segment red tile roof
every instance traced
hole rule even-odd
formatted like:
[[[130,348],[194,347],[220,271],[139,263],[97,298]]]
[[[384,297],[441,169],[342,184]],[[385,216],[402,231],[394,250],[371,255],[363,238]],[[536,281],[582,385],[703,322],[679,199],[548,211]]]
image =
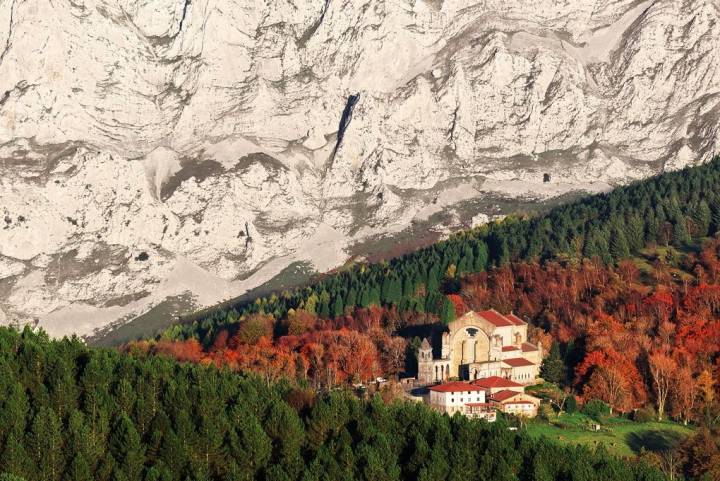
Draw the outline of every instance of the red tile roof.
[[[523,325],[527,324],[521,319],[517,316],[512,313],[506,316],[505,316],[509,321],[516,325]]]
[[[431,391],[442,392],[459,392],[478,391],[482,391],[485,389],[465,382],[457,381],[450,382],[433,386],[429,388]]]
[[[515,324],[496,311],[492,310],[478,311],[477,314],[489,322],[497,327],[511,326]]]
[[[512,358],[508,359],[505,359],[501,361],[513,367],[518,367],[531,366],[535,365],[535,364],[528,360],[524,358]]]
[[[518,395],[521,395],[522,393],[514,391],[508,390],[502,390],[492,395],[491,398],[493,401],[500,402],[504,401]]]
[[[503,352],[506,352],[518,350],[521,349],[516,346],[503,346],[502,349]]]
[[[522,345],[522,351],[525,352],[537,351],[538,349],[538,347],[537,346],[533,344],[528,342],[524,342]]]
[[[522,385],[512,381],[508,379],[497,376],[492,376],[485,378],[479,379],[472,381],[472,385],[480,386],[484,388],[495,388],[502,387],[506,388],[513,387],[522,387]]]

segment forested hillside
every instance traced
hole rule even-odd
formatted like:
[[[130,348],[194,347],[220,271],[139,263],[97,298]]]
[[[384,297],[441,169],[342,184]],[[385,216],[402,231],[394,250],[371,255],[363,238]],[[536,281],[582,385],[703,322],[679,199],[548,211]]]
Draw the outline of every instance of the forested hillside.
[[[419,341],[444,322],[469,310],[494,308],[502,312],[514,312],[530,322],[530,337],[550,349],[540,374],[579,403],[601,401],[622,416],[687,422],[699,428],[675,462],[675,471],[691,476],[720,476],[720,443],[715,442],[720,424],[720,259],[720,159],[708,165],[666,175],[553,210],[546,216],[528,219],[510,219],[453,237],[449,240],[385,264],[356,266],[304,289],[266,299],[227,312],[219,310],[192,325],[176,327],[157,340],[133,343],[126,350],[172,356],[178,359],[256,372],[269,381],[283,377],[323,388],[373,380],[377,376],[413,375]]]
[[[668,418],[697,425],[696,434],[662,457],[640,455],[666,471],[704,480],[720,476],[719,407],[720,335],[720,240],[714,237],[720,228],[720,158],[708,165],[665,175],[600,196],[591,197],[536,218],[513,218],[452,237],[447,241],[383,264],[355,266],[327,277],[311,286],[225,311],[211,311],[192,324],[175,327],[160,338],[124,346],[125,353],[89,349],[76,340],[51,341],[43,334],[0,329],[0,471],[29,480],[171,480],[252,479],[285,480],[346,479],[633,480],[663,479],[663,474],[639,461],[618,461],[600,448],[563,447],[507,430],[502,420],[495,425],[437,414],[420,405],[358,399],[344,390],[352,382],[411,373],[420,336],[470,309],[512,310],[531,322],[530,337],[551,348],[541,375],[578,403],[600,402],[625,415]]]
[[[599,448],[593,452],[581,447],[561,447],[545,440],[533,441],[526,434],[508,431],[502,421],[492,426],[460,416],[450,418],[413,403],[386,404],[377,398],[367,403],[341,391],[321,395],[287,384],[269,384],[251,375],[242,375],[199,364],[183,364],[160,357],[140,357],[86,347],[77,340],[50,341],[45,335],[0,328],[0,479],[37,481],[144,480],[330,480],[463,480],[467,479],[536,481],[551,480],[663,481],[660,472],[642,463],[618,460]]]
[[[198,338],[207,348],[223,326],[236,324],[242,316],[253,313],[267,314],[278,320],[285,320],[291,311],[300,309],[324,319],[338,318],[358,307],[382,306],[392,307],[401,314],[408,313],[428,315],[447,322],[455,316],[454,307],[444,294],[453,292],[457,281],[463,275],[520,260],[563,258],[575,259],[596,257],[607,263],[617,262],[648,245],[666,245],[683,246],[691,240],[714,234],[720,229],[720,157],[708,164],[662,175],[615,190],[608,194],[592,196],[555,209],[544,215],[531,218],[510,218],[455,235],[448,240],[384,263],[367,265],[361,264],[329,276],[310,286],[225,309],[212,309],[196,314],[187,323],[170,328],[163,337],[174,339]],[[280,322],[275,333],[282,333],[284,328]]]

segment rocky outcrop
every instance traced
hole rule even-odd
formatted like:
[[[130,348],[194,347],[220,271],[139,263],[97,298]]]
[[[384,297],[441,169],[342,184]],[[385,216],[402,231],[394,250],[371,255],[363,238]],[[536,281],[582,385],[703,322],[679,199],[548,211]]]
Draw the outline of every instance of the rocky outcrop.
[[[368,237],[399,232],[413,223],[444,211],[451,229],[495,213],[471,203],[492,196],[544,199],[576,190],[595,190],[709,158],[718,148],[717,133],[720,114],[720,8],[715,0],[577,0],[454,0],[315,0],[260,2],[189,0],[0,0],[0,322],[36,320],[53,334],[90,333],[96,328],[143,312],[167,296],[190,291],[199,305],[219,301],[268,280],[293,260],[307,260],[323,271],[344,262],[349,246]]]

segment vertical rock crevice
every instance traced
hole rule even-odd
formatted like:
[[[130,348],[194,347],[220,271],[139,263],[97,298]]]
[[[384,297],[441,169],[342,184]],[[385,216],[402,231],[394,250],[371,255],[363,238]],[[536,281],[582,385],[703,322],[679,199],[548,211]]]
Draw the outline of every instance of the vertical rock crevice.
[[[458,114],[460,106],[458,102],[452,114],[452,120],[450,128],[448,134],[448,139],[451,144],[454,140],[456,128],[457,128]]]
[[[2,52],[0,52],[0,65],[3,62],[6,55],[10,48],[11,44],[11,40],[13,33],[13,28],[15,8],[17,0],[12,0],[10,7],[10,14],[8,31],[8,35],[4,46]]]
[[[184,0],[183,8],[182,13],[179,24],[178,31],[176,34],[176,36],[180,34],[182,32],[183,28],[186,18],[188,10],[188,8],[191,4],[191,0]]]
[[[337,141],[331,156],[331,161],[334,159],[342,143],[345,133],[347,130],[352,119],[352,116],[354,109],[360,98],[360,93],[349,96],[341,117],[337,135]]]

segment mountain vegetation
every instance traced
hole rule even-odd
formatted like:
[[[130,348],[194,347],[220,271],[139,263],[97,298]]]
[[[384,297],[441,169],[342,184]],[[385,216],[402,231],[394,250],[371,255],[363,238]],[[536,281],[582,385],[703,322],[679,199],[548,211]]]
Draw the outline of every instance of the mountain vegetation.
[[[720,230],[720,157],[704,165],[662,175],[616,189],[607,194],[591,196],[570,204],[554,208],[545,215],[529,218],[513,217],[454,235],[450,239],[384,263],[374,264],[359,264],[323,278],[312,285],[223,309],[211,309],[200,312],[166,331],[163,337],[171,339],[197,338],[206,347],[212,343],[218,331],[252,314],[267,314],[276,320],[286,320],[293,311],[303,310],[324,319],[333,319],[352,313],[354,309],[375,306],[392,307],[402,314],[431,316],[447,323],[455,317],[454,307],[445,294],[453,292],[461,276],[505,265],[512,261],[532,260],[597,258],[607,264],[615,264],[649,245],[681,247],[694,239],[712,235]],[[276,327],[281,334],[285,324],[280,321]]]
[[[41,333],[0,328],[0,471],[4,479],[45,480],[175,480],[255,479],[278,480],[391,479],[590,480],[686,478],[720,480],[720,414],[718,373],[720,369],[720,170],[720,158],[706,165],[668,174],[555,209],[540,217],[508,219],[453,236],[448,240],[382,264],[352,266],[304,288],[226,309],[209,310],[153,339],[127,344],[121,352],[87,348],[75,338],[52,341]],[[413,374],[419,340],[465,312],[493,307],[502,312],[512,311],[530,321],[530,338],[550,350],[541,372],[556,388],[555,408],[577,410],[594,419],[614,413],[638,419],[672,419],[697,426],[696,433],[671,451],[621,461],[600,448],[564,446],[509,430],[503,419],[493,426],[459,416],[448,418],[419,405],[392,401],[392,395],[361,400],[348,391],[350,384]]]
[[[354,266],[307,287],[224,310],[206,311],[190,324],[174,327],[155,340],[131,344],[126,350],[162,355],[260,374],[269,382],[284,376],[323,389],[372,380],[379,376],[414,375],[416,347],[432,330],[469,310],[494,308],[502,312],[514,312],[531,322],[530,337],[550,350],[541,370],[544,377],[564,390],[564,400],[605,407],[611,412],[658,420],[671,419],[701,427],[693,442],[711,439],[717,434],[719,421],[720,323],[720,239],[720,158],[709,164],[654,178],[599,196],[593,196],[534,218],[512,218],[457,235],[444,242],[383,264]],[[707,475],[720,460],[717,442],[695,451],[709,453],[705,461],[694,460],[681,471],[687,475]],[[706,466],[694,472],[690,466]]]
[[[502,421],[493,425],[459,416],[447,417],[415,403],[385,403],[378,397],[364,402],[342,390],[321,394],[285,382],[269,384],[254,375],[240,374],[197,363],[183,363],[157,356],[129,355],[107,350],[86,348],[78,339],[49,340],[44,334],[0,328],[0,477],[3,481],[204,480],[450,480],[473,479],[497,480],[664,481],[663,473],[641,461],[625,461],[610,455],[602,448],[561,446],[543,439],[534,441],[526,433],[509,431]]]
[[[494,308],[502,312],[516,312],[531,322],[531,337],[551,350],[541,370],[546,379],[568,387],[586,400],[599,399],[623,414],[652,403],[660,420],[669,416],[688,422],[700,416],[700,394],[712,405],[710,392],[717,390],[720,356],[720,242],[712,237],[720,227],[720,159],[710,164],[662,176],[551,211],[547,216],[523,220],[511,219],[459,235],[447,241],[381,265],[358,266],[291,294],[262,299],[234,310],[212,312],[205,320],[174,328],[156,342],[135,343],[131,348],[173,356],[181,360],[210,362],[238,370],[252,370],[269,378],[287,376],[329,388],[339,384],[414,373],[415,353],[421,337],[441,322],[470,310]],[[323,306],[340,302],[347,288],[352,301],[358,291],[363,300],[373,291],[371,302],[350,303],[330,312]],[[433,313],[421,308],[432,304],[448,306]]]

